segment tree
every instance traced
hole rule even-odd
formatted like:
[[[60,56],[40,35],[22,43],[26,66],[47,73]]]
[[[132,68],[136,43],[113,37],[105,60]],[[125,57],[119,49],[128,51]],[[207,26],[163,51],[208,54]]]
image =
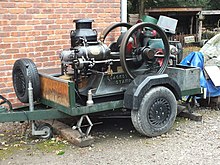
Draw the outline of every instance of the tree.
[[[207,7],[209,9],[216,10],[220,9],[220,1],[218,0],[210,0],[210,1]]]
[[[149,1],[145,4],[148,5],[151,7],[202,7],[204,8],[209,4],[210,0],[147,0]]]
[[[160,7],[201,7],[204,9],[220,9],[220,1],[218,0],[128,0],[128,12],[131,13],[139,13],[140,17],[144,14],[144,10],[145,8]]]
[[[144,15],[144,9],[146,8],[145,6],[148,1],[149,0],[128,0],[128,12],[129,14],[138,13],[140,17]]]
[[[139,17],[142,18],[142,17],[145,13],[144,14],[145,4],[149,1],[147,0],[140,0],[139,5],[140,5],[139,10]]]

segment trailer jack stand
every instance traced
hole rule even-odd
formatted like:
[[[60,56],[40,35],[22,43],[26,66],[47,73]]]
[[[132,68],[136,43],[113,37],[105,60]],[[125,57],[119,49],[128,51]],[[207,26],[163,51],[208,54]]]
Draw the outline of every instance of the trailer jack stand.
[[[48,139],[52,137],[53,135],[53,133],[51,125],[50,125],[46,123],[41,124],[37,126],[35,122],[36,121],[31,121],[32,133],[33,136],[38,136],[42,138],[43,139]],[[34,105],[33,92],[33,88],[31,80],[29,76],[29,68],[28,70],[29,65],[26,65],[26,69],[28,80],[28,90],[29,106],[29,110],[30,112],[34,112]]]
[[[37,126],[35,122],[36,121],[32,121],[31,123],[32,129],[32,134],[33,136],[37,136],[43,139],[48,139],[52,137],[53,136],[53,132],[52,127],[51,125],[47,123],[43,123]]]
[[[32,131],[32,135],[35,136],[44,135],[45,133],[45,132],[41,130],[39,131],[38,132],[36,124],[33,120],[31,123]]]
[[[90,119],[88,115],[82,115],[78,121],[76,125],[77,126],[73,126],[72,129],[75,130],[77,129],[79,132],[82,138],[83,137],[88,137],[92,128],[93,124]],[[82,124],[84,120],[84,118],[87,123],[88,121],[88,125],[82,125]],[[82,129],[80,129],[84,127],[88,127],[87,128],[86,130],[84,134],[83,130]]]

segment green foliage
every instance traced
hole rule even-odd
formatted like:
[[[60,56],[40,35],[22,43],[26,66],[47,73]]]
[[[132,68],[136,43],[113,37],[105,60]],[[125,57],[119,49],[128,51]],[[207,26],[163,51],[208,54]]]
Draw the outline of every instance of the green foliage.
[[[138,13],[139,3],[138,2],[140,1],[134,0],[128,0],[128,5],[127,9],[129,14],[133,14]]]
[[[220,9],[220,1],[218,0],[210,0],[210,2],[207,7],[209,9],[216,10]]]
[[[216,35],[217,33],[218,35],[218,32],[212,31],[206,30],[208,31],[204,31],[202,34],[202,39],[210,39]]]
[[[205,7],[209,4],[210,0],[149,0],[147,1],[146,2],[146,6],[153,7]]]
[[[65,153],[63,150],[64,149],[68,146],[67,145],[66,141],[62,142],[64,141],[55,141],[57,140],[53,138],[50,140],[46,140],[40,143],[35,144],[35,146],[38,150],[49,153],[54,152],[56,152],[57,155],[61,155]]]
[[[218,0],[128,0],[128,13],[130,14],[135,13],[139,13],[141,8],[142,8],[141,3],[142,2],[144,1],[144,6],[145,8],[162,7],[201,7],[204,9],[211,9],[213,10],[220,9],[220,1]]]

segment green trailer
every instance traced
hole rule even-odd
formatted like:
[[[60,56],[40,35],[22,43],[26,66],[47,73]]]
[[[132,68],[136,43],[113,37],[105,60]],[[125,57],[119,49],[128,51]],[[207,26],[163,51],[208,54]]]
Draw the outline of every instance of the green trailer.
[[[36,120],[57,119],[75,117],[79,119],[77,127],[81,134],[87,136],[90,130],[83,134],[80,128],[83,120],[85,117],[91,128],[92,123],[88,116],[101,112],[107,113],[112,112],[117,112],[123,109],[130,112],[133,125],[140,134],[151,137],[160,135],[167,132],[172,126],[175,120],[177,113],[177,101],[185,96],[201,94],[200,81],[199,82],[200,69],[185,66],[177,65],[175,54],[171,54],[169,44],[166,35],[161,28],[156,25],[149,23],[142,23],[132,26],[126,23],[117,23],[107,27],[97,41],[97,33],[91,29],[92,20],[76,20],[76,30],[71,30],[71,49],[62,51],[60,55],[61,62],[61,66],[58,70],[50,69],[38,70],[34,62],[30,59],[20,59],[15,62],[12,73],[13,77],[13,85],[17,96],[20,101],[29,105],[25,107],[12,108],[10,102],[6,99],[2,97],[0,109],[0,122],[31,121],[32,125],[32,134],[46,138],[51,137],[51,126],[47,124],[41,125],[36,124]],[[118,36],[116,41],[109,41],[108,38],[113,31],[114,36]],[[150,43],[154,43],[155,38],[155,42],[161,40],[161,47],[156,48]],[[117,29],[122,27],[127,29],[127,32],[116,33]],[[158,34],[150,33],[153,28]],[[10,106],[3,106],[4,103]]]

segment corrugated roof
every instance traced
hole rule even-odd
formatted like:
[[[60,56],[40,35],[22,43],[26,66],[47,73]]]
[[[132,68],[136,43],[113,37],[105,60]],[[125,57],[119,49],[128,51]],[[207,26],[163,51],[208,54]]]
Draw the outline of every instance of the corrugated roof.
[[[145,12],[154,13],[169,12],[198,12],[202,11],[202,8],[189,8],[185,7],[187,8],[183,7],[179,7],[181,8],[157,8],[145,9]]]
[[[220,10],[203,10],[202,13],[202,15],[220,15]]]

